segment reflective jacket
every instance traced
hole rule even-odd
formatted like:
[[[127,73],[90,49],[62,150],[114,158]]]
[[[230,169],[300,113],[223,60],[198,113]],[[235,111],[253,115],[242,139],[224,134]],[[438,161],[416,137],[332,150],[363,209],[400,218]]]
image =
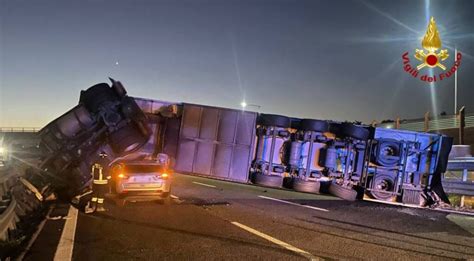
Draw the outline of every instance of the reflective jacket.
[[[91,173],[93,177],[93,184],[102,185],[106,185],[108,182],[108,178],[107,180],[108,175],[102,165],[98,163],[96,163],[92,165]]]

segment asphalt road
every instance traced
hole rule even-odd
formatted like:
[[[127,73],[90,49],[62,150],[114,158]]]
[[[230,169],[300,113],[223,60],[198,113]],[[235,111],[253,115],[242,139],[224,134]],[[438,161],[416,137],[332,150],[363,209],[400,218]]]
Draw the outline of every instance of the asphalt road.
[[[25,256],[25,260],[46,260],[59,259],[88,260],[159,260],[163,259],[178,260],[241,260],[352,259],[394,260],[399,259],[474,259],[474,218],[447,213],[385,205],[371,202],[348,202],[329,196],[308,194],[233,183],[177,174],[173,179],[172,195],[176,196],[169,205],[159,202],[129,202],[124,206],[116,206],[112,199],[106,202],[107,212],[90,215],[79,213],[76,222],[75,212],[66,205],[58,205],[54,208],[35,242]]]

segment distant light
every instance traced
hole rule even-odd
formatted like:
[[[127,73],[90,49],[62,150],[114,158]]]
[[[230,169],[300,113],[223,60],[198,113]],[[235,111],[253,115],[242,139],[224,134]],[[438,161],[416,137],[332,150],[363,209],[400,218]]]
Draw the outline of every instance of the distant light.
[[[119,65],[119,62],[117,61],[116,60],[115,65]]]
[[[241,105],[242,108],[246,108],[247,107],[247,103],[244,101],[242,101],[240,105]]]
[[[6,150],[2,147],[0,147],[0,154],[3,154],[5,151]]]

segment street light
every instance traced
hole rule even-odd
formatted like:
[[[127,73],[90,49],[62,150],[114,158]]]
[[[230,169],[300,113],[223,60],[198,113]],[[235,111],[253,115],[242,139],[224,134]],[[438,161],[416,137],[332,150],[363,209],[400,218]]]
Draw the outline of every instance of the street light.
[[[257,108],[257,110],[261,108],[261,106],[256,104],[247,104],[245,100],[240,103],[240,104],[243,110],[244,110],[248,107],[253,107]]]

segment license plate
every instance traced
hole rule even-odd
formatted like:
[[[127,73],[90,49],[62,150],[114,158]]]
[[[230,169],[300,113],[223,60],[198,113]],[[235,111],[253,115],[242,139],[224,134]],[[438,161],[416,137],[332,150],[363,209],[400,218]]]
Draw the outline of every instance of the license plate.
[[[146,176],[144,177],[133,177],[133,182],[153,182],[153,178],[151,177]]]

